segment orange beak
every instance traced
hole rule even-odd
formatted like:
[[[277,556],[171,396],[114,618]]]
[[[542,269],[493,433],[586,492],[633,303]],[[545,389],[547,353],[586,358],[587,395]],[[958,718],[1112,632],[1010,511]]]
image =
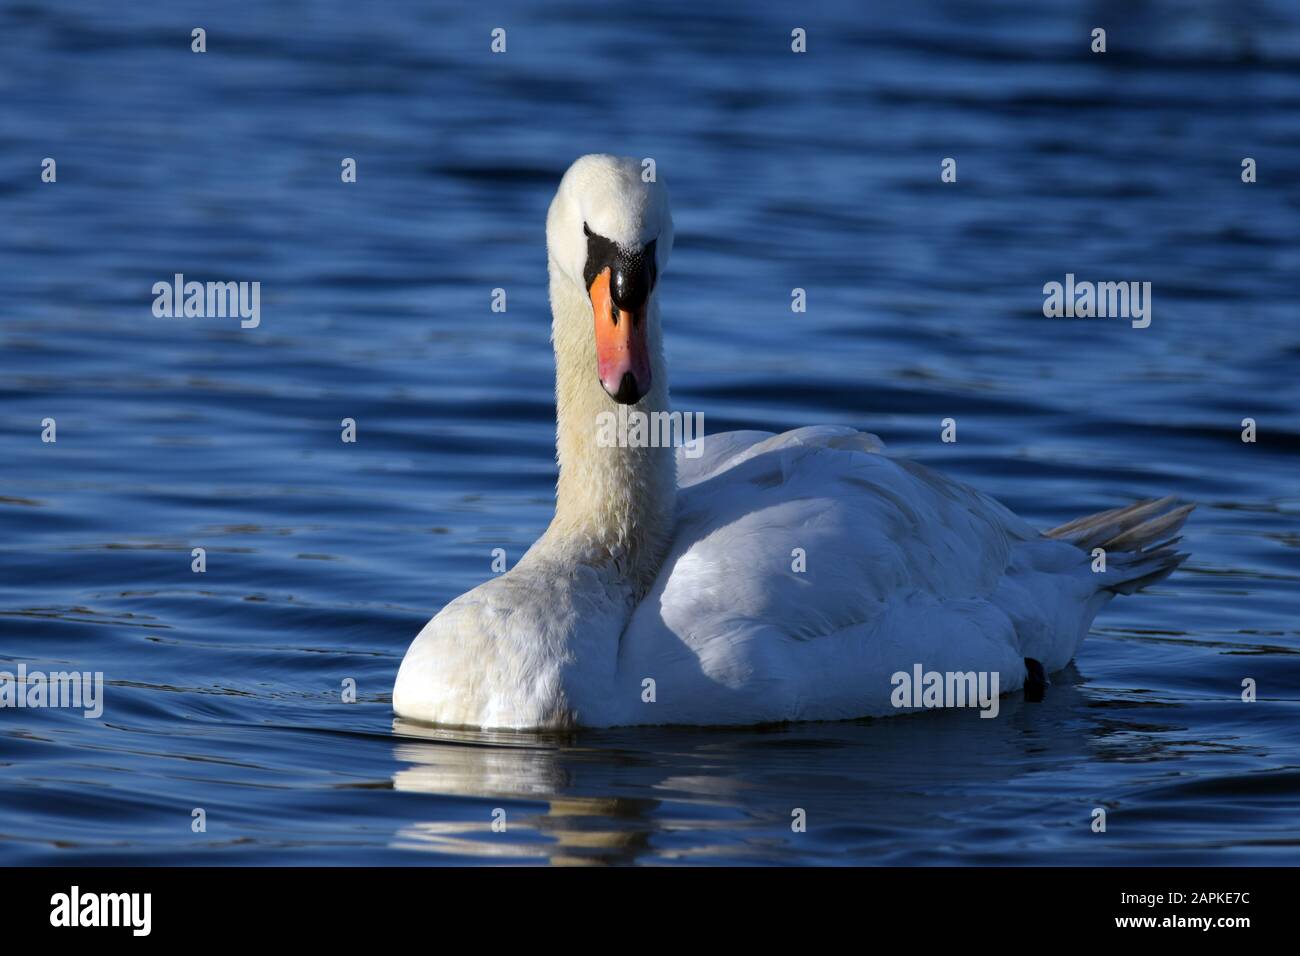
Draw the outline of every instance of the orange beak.
[[[598,376],[607,394],[617,402],[628,405],[634,404],[649,391],[651,375],[646,335],[648,297],[642,298],[639,305],[630,311],[620,308],[616,303],[611,291],[611,268],[605,267],[593,280],[589,289],[594,318]]]

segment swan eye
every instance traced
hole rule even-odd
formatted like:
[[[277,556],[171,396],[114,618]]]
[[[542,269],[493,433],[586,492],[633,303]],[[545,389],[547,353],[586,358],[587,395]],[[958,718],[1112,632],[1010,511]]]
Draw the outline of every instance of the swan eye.
[[[618,254],[618,247],[610,240],[590,230],[589,225],[585,221],[583,226],[587,241],[587,256],[584,268],[584,286],[589,290],[597,275],[606,268],[611,266],[616,262]]]

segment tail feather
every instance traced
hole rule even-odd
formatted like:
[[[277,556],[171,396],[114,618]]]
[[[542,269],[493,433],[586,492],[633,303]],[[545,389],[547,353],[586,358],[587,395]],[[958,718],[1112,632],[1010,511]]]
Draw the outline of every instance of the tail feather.
[[[1107,569],[1102,580],[1102,589],[1126,595],[1164,579],[1188,557],[1188,553],[1173,550],[1182,537],[1177,534],[1196,504],[1173,507],[1176,498],[1170,496],[1160,499],[1152,499],[1082,517],[1045,532],[1046,536],[1073,544],[1087,552],[1099,547],[1107,552]]]
[[[1195,507],[1193,503],[1175,509],[1128,528],[1118,535],[1108,540],[1104,546],[1109,550],[1126,551],[1157,547],[1153,542],[1160,540],[1162,536],[1177,532]]]

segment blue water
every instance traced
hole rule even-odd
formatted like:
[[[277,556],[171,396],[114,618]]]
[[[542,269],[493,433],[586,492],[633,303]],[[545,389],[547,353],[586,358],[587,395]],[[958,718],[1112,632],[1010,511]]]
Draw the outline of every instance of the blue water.
[[[1300,11],[1286,2],[1044,4],[1025,2],[718,6],[687,2],[569,5],[282,3],[6,3],[0,14],[0,668],[102,670],[107,684],[101,720],[70,710],[0,709],[0,863],[430,863],[437,862],[1262,864],[1300,860],[1300,487],[1300,322]],[[488,577],[493,547],[516,559],[548,523],[554,484],[552,374],[542,223],[567,163],[590,150],[653,157],[673,197],[678,241],[661,293],[676,406],[705,414],[707,431],[845,422],[880,434],[890,448],[975,484],[1043,527],[1136,498],[1170,493],[1201,503],[1186,531],[1189,564],[1146,594],[1114,601],[1041,705],[1010,696],[995,721],[968,711],[745,731],[643,729],[542,736],[444,732],[393,721],[389,690],[406,645],[440,605]],[[1042,285],[1065,276],[1153,283],[1153,324],[1042,317]],[[151,285],[180,272],[190,279],[261,281],[261,322],[153,318]],[[1087,51],[1092,27],[1108,28],[1108,54]],[[489,54],[490,29],[507,28],[507,53]],[[792,27],[808,30],[808,54],[789,52]],[[958,183],[939,183],[942,158],[958,159]],[[208,53],[190,53],[192,27],[207,29]],[[358,182],[340,183],[341,158],[357,159]],[[790,312],[791,288],[807,289],[808,312]],[[1258,161],[1258,183],[1240,182],[1244,156]],[[57,183],[40,182],[42,158],[57,159]],[[938,441],[945,417],[958,421],[957,443]],[[1240,441],[1242,418],[1257,419],[1258,442]],[[356,419],[359,441],[340,442],[342,418]],[[488,310],[495,287],[507,289],[508,312]],[[190,571],[194,547],[207,549],[207,572]],[[56,419],[57,442],[41,442],[42,419]],[[1089,829],[1096,807],[1109,813],[1106,833]],[[1241,701],[1243,679],[1257,681],[1258,701]]]

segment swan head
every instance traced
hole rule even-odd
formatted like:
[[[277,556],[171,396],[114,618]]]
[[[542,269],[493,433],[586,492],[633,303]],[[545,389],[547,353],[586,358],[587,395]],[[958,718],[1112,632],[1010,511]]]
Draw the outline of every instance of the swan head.
[[[552,272],[576,284],[589,303],[594,343],[596,373],[605,392],[617,403],[633,405],[650,390],[653,373],[648,326],[657,320],[658,310],[653,308],[659,278],[669,258],[674,236],[666,189],[661,182],[644,180],[640,160],[594,153],[577,159],[564,175],[547,217],[547,246]]]

